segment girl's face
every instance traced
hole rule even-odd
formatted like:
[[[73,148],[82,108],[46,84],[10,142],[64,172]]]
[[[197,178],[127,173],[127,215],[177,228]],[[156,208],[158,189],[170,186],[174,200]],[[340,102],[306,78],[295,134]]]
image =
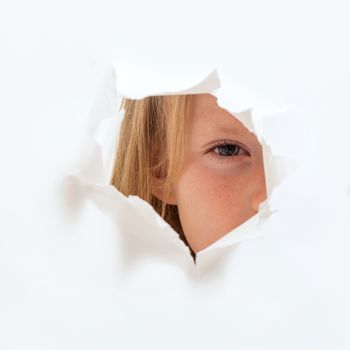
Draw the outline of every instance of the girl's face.
[[[184,166],[178,180],[174,183],[172,192],[167,202],[178,206],[180,220],[187,240],[193,251],[197,252],[205,248],[257,213],[259,203],[266,199],[266,189],[261,145],[254,134],[250,132],[246,127],[231,114],[217,105],[215,97],[209,94],[192,95],[190,111],[187,127],[187,143],[185,147],[185,155]]]

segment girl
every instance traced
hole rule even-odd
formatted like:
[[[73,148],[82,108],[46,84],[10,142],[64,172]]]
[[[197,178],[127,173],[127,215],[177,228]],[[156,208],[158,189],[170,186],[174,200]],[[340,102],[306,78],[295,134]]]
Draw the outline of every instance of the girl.
[[[124,99],[121,106],[126,111],[122,122],[111,182],[124,195],[136,195],[148,202],[171,226],[190,249],[194,259],[197,252],[205,248],[247,220],[258,212],[259,203],[266,199],[266,191],[262,152],[262,148],[255,135],[231,114],[217,105],[215,96],[208,94],[152,96],[139,100]]]

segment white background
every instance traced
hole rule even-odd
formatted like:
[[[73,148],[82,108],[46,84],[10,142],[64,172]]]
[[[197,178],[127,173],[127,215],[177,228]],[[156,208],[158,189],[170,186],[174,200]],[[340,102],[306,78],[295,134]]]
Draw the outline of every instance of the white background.
[[[159,1],[2,1],[0,7],[0,122],[0,210],[0,349],[7,349],[264,349],[350,349],[348,330],[350,305],[349,301],[350,165],[350,113],[349,102],[350,63],[348,7],[346,1],[217,1],[213,2]],[[312,156],[302,169],[284,183],[276,192],[281,209],[264,227],[264,238],[238,247],[230,257],[229,268],[201,282],[191,280],[174,264],[140,258],[133,268],[124,269],[120,263],[119,237],[117,227],[90,202],[76,206],[79,215],[63,215],[58,193],[62,176],[79,154],[83,136],[104,73],[112,64],[134,62],[157,66],[171,62],[179,71],[218,63],[227,67],[238,82],[278,103],[292,103],[309,111],[307,123],[314,125]]]

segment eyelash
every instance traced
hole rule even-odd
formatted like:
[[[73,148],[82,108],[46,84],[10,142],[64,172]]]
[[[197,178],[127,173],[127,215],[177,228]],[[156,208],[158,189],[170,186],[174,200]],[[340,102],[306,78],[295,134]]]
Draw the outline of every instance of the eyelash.
[[[241,151],[245,152],[247,156],[248,155],[250,158],[250,153],[243,147],[239,144],[231,141],[222,140],[213,144],[212,145],[208,151],[207,153],[209,153],[213,156],[219,161],[232,161],[232,159],[243,154],[239,154],[229,155],[227,156],[221,155],[216,152],[214,152],[215,149],[221,146],[234,146],[239,148],[238,154]]]

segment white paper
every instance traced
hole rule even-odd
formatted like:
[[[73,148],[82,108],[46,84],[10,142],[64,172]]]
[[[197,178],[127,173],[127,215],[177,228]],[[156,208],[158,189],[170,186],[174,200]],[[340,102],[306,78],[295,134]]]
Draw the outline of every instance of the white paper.
[[[0,12],[0,35],[2,46],[0,94],[1,219],[0,224],[0,349],[195,349],[349,349],[350,284],[349,279],[350,186],[348,85],[349,81],[348,8],[346,3],[278,2],[186,3],[181,1],[175,4],[156,2],[123,2],[103,3],[61,2],[55,5],[19,2],[6,4]],[[195,265],[188,249],[175,232],[145,202],[134,196],[126,198],[108,184],[114,148],[123,114],[118,108],[122,94],[139,98],[153,94],[202,93],[208,91],[217,97],[219,105],[229,110],[257,135],[264,148],[264,161],[268,184],[268,199],[262,203],[258,214],[199,253]]]

